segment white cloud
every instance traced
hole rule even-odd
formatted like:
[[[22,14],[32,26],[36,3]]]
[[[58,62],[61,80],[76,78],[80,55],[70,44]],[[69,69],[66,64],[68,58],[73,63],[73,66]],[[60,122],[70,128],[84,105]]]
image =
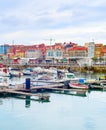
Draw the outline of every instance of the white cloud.
[[[48,39],[52,38],[56,41],[62,42],[67,41],[72,41],[81,44],[92,39],[98,40],[103,42],[106,43],[105,37],[106,29],[106,22],[105,24],[106,18],[106,5],[105,0],[98,0],[94,1],[84,0],[81,1],[77,0],[50,0],[46,1],[40,0],[32,0],[34,1],[24,0],[22,1],[20,0],[13,2],[13,0],[8,0],[11,1],[11,5],[7,4],[6,5],[6,0],[4,0],[4,3],[0,1],[0,8],[1,6],[0,15],[0,41],[3,42],[10,42],[13,40],[15,40],[17,44],[18,42],[23,43],[32,43],[32,41],[37,42],[37,41],[41,42],[45,42],[44,39]]]

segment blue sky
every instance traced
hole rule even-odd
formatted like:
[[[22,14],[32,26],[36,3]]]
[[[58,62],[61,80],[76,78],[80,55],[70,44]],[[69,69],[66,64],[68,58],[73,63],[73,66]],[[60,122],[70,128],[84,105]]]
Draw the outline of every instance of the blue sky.
[[[53,0],[45,0],[47,1],[41,0],[0,0],[0,42],[1,44],[8,43],[12,44],[13,39],[15,44],[30,44],[41,43],[45,43],[49,44],[50,43],[49,38],[56,39],[52,41],[52,45],[55,42],[69,42],[71,41],[79,44],[82,45],[86,42],[94,41],[98,43],[102,43],[106,44],[106,0]]]

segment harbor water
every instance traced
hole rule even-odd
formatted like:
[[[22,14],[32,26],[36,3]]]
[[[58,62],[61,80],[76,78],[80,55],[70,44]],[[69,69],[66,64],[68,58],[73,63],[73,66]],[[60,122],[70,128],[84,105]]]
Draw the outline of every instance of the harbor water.
[[[0,97],[0,129],[3,130],[54,130],[105,130],[106,128],[106,91],[89,91],[86,96],[73,95],[65,94],[53,93],[49,93],[50,97],[49,102],[44,102],[33,100],[30,99],[35,97],[28,97],[28,96],[23,99],[24,98],[12,97]],[[13,78],[12,81],[17,82],[21,82],[25,80],[25,78]]]

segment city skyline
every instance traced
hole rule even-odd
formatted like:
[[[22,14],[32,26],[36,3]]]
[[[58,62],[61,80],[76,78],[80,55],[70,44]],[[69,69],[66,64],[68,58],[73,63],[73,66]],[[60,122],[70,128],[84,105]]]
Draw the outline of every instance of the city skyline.
[[[32,0],[34,1],[26,0],[17,0],[19,1],[13,0],[2,0],[4,1],[0,1],[0,43],[12,43],[13,39],[15,44],[22,43],[28,45],[26,44],[32,43],[30,44],[41,43],[45,43],[49,44],[50,42],[51,37],[53,39],[51,43],[58,42],[69,42],[71,41],[79,44],[82,45],[86,42],[94,41],[96,42],[105,44],[106,42],[105,34],[106,32],[106,13],[105,15],[106,8],[106,4],[105,0],[94,0],[96,1],[83,0],[81,1],[77,0],[71,1],[73,0],[62,0],[64,1],[58,0],[50,0],[45,2],[42,0]]]

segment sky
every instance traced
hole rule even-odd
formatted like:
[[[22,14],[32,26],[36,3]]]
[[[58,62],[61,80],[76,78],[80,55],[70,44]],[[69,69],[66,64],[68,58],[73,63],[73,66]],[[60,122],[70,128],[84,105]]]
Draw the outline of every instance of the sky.
[[[28,44],[26,45],[33,44],[40,44],[38,43],[52,44],[60,42],[62,43],[65,42],[73,42],[82,45],[84,45],[85,42],[89,42],[93,41],[97,43],[101,43],[106,44],[106,0],[0,0],[0,44]],[[50,39],[52,39],[51,43]]]

